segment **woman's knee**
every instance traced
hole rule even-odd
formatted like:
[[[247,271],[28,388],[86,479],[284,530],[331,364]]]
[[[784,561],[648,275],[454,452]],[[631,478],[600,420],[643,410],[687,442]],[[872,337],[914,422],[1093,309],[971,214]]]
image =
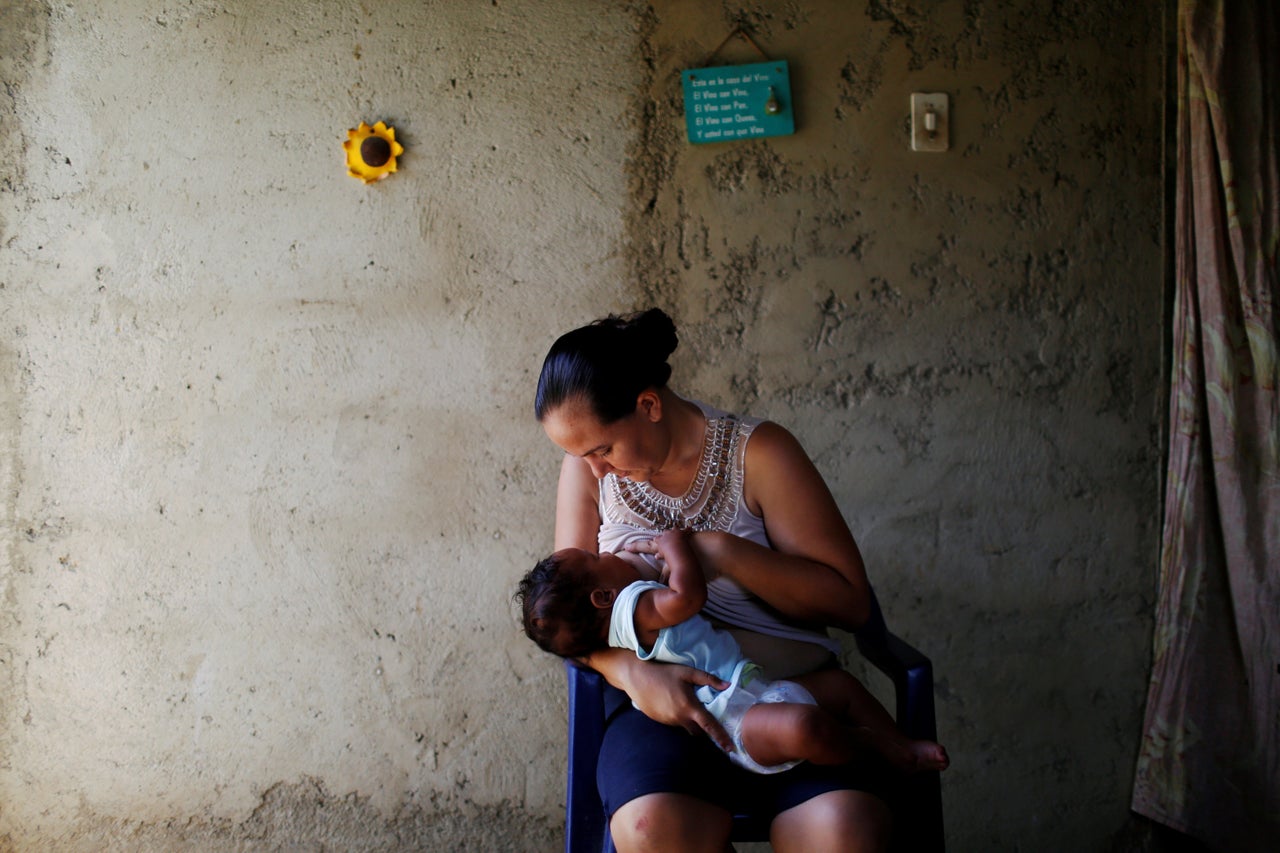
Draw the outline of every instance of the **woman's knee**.
[[[681,794],[661,793],[647,795],[631,800],[616,811],[610,822],[610,830],[616,847],[622,853],[647,853],[651,851],[685,851],[689,853],[723,853],[728,843],[733,818],[727,811],[703,800]]]
[[[880,853],[888,848],[892,825],[890,809],[881,799],[865,792],[849,790],[838,790],[819,795],[778,815],[771,826],[771,841],[776,852],[824,850],[854,853]]]

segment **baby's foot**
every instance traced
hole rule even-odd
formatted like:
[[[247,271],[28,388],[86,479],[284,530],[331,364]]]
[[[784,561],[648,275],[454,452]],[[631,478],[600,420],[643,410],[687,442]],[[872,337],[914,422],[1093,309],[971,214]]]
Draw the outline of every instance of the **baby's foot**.
[[[946,749],[940,744],[932,741],[922,740],[909,740],[906,749],[908,753],[914,756],[914,770],[921,771],[928,770],[941,771],[948,768],[950,761]]]
[[[878,750],[892,765],[909,774],[924,771],[941,771],[946,769],[950,762],[945,747],[933,741],[909,739],[903,736],[877,738],[876,745]]]

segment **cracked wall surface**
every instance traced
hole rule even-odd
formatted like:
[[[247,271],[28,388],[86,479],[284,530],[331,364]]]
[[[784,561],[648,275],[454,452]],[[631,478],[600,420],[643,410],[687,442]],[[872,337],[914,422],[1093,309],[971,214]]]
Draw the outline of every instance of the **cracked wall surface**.
[[[633,153],[629,264],[645,300],[673,307],[682,332],[673,381],[692,394],[791,426],[825,473],[856,535],[891,624],[935,659],[940,734],[956,761],[943,779],[950,849],[1127,849],[1135,840],[1127,813],[1146,680],[1156,557],[1161,305],[1161,115],[1163,48],[1159,8],[1095,3],[872,2],[653,5],[643,30],[650,107]],[[700,63],[739,22],[770,57],[789,60],[797,124],[795,136],[694,147],[685,143],[679,73]],[[909,95],[916,90],[950,95],[954,136],[946,154],[911,153],[908,142]],[[718,59],[741,64],[761,60],[751,45],[734,40]]]
[[[940,734],[956,761],[944,782],[951,849],[1121,850],[1135,838],[1127,806],[1145,691],[1156,552],[1161,294],[1160,10],[1101,2],[810,0],[740,4],[545,2],[45,2],[0,4],[0,600],[0,850],[420,849],[551,850],[559,848],[564,764],[562,672],[517,632],[509,601],[515,579],[550,547],[557,456],[530,416],[535,370],[555,334],[605,313],[658,303],[680,323],[675,389],[788,425],[823,470],[859,541],[891,625],[935,659]],[[678,72],[701,64],[737,23],[791,67],[796,135],[694,148],[685,141]],[[393,123],[406,149],[397,175],[369,188],[345,176],[341,141],[360,120]],[[946,91],[953,101],[953,148],[944,155],[911,154],[906,137],[911,91]],[[717,61],[752,62],[759,54],[733,40]]]

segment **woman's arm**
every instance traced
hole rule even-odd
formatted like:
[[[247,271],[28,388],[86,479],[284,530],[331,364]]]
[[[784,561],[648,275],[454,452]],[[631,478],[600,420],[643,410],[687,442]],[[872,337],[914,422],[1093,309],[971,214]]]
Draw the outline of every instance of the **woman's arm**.
[[[594,554],[598,552],[598,535],[601,523],[598,507],[598,482],[592,473],[588,464],[582,459],[566,453],[562,462],[557,493],[554,549],[579,548]]]
[[[703,671],[675,664],[658,664],[641,661],[631,650],[610,648],[594,653],[582,661],[603,675],[610,684],[626,692],[641,712],[658,722],[681,726],[691,733],[704,732],[725,750],[732,749],[732,743],[722,727],[692,693],[695,687],[709,683],[718,690],[727,689],[726,683]],[[598,483],[585,460],[566,454],[562,463],[557,495],[555,549],[574,547],[597,553],[600,518],[598,508]]]
[[[745,499],[750,510],[762,517],[773,550],[732,535],[702,532],[694,537],[695,554],[714,572],[728,576],[775,608],[794,619],[852,630],[862,625],[870,615],[870,589],[863,561],[854,539],[825,482],[797,440],[787,430],[771,422],[761,423],[753,432],[747,446],[744,477]]]
[[[726,751],[733,751],[733,744],[723,727],[694,695],[694,688],[709,684],[717,690],[726,690],[729,684],[699,669],[678,664],[643,661],[628,649],[610,648],[592,654],[582,662],[603,675],[611,685],[625,692],[641,712],[656,722],[683,728],[691,734],[704,733]]]

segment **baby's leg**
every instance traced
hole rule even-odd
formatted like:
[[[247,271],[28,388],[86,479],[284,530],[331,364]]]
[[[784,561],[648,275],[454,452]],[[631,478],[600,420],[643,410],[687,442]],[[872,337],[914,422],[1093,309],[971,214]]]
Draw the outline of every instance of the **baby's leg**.
[[[933,741],[911,739],[902,734],[887,711],[857,679],[843,670],[833,668],[821,670],[791,679],[808,689],[820,707],[841,718],[857,728],[863,742],[880,753],[892,763],[907,770],[944,770],[949,764],[949,758],[944,747]]]
[[[842,764],[851,760],[864,748],[847,725],[830,713],[815,705],[786,702],[763,702],[751,706],[744,714],[741,723],[741,745],[753,760],[766,767],[802,760],[818,764]]]

